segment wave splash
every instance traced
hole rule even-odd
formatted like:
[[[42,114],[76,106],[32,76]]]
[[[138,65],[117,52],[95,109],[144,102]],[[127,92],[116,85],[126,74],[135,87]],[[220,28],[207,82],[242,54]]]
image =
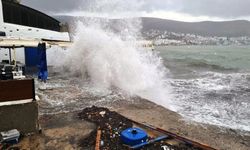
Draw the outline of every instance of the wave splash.
[[[56,64],[67,68],[70,73],[81,77],[81,79],[88,80],[92,83],[93,86],[104,91],[108,91],[114,89],[118,89],[122,91],[127,95],[135,96],[134,95],[143,97],[163,106],[169,107],[168,103],[170,99],[170,88],[168,87],[167,74],[167,70],[164,66],[161,58],[154,52],[145,50],[141,47],[135,44],[138,39],[142,39],[140,35],[141,23],[140,19],[130,18],[116,20],[116,25],[111,27],[116,29],[115,31],[110,28],[111,21],[107,18],[103,19],[97,18],[86,18],[77,23],[76,33],[74,37],[74,44],[60,59],[65,61]],[[105,5],[101,6],[98,3],[98,9],[102,14],[102,11],[118,9],[116,12],[124,12],[131,3],[130,1],[128,5],[124,5],[124,2],[117,0],[112,1],[105,1]],[[105,7],[115,6],[111,8],[107,8]],[[109,5],[106,3],[112,3]],[[121,5],[126,7],[120,7]]]

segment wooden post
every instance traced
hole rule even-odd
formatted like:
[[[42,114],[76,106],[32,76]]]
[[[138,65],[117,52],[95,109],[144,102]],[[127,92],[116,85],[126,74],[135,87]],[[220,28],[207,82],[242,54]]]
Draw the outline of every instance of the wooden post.
[[[96,143],[95,150],[100,150],[100,146],[101,136],[101,131],[102,130],[98,129],[96,139]]]

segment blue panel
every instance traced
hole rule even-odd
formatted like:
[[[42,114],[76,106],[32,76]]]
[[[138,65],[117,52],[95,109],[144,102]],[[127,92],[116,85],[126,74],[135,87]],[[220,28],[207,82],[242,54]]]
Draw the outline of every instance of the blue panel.
[[[39,61],[38,48],[25,48],[25,63],[27,67],[37,67]]]

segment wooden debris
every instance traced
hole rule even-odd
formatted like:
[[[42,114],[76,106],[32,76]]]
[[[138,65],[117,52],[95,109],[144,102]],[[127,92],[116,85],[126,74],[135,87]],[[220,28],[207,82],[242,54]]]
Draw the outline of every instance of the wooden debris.
[[[96,139],[96,143],[95,150],[100,150],[100,146],[101,136],[101,131],[102,130],[98,129]]]

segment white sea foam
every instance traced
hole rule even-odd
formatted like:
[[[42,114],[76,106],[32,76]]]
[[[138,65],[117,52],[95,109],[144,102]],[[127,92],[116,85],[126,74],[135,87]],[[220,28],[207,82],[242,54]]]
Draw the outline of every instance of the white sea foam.
[[[210,72],[208,72],[203,74],[201,78],[193,79],[175,79],[172,85],[175,85],[175,89],[177,93],[175,97],[179,101],[175,101],[173,105],[177,108],[177,112],[179,112],[184,117],[194,121],[216,125],[244,131],[250,131],[250,121],[249,117],[250,113],[250,106],[248,101],[249,94],[247,91],[248,88],[249,90],[248,73],[233,73],[229,74]]]
[[[86,18],[78,22],[76,26],[73,46],[69,49],[61,54],[57,53],[57,59],[53,58],[53,64],[59,66],[63,66],[69,70],[70,74],[76,74],[84,80],[90,80],[93,86],[98,89],[102,89],[104,91],[108,91],[113,88],[119,89],[129,95],[137,95],[150,100],[158,104],[165,106],[170,106],[168,105],[170,98],[170,90],[166,79],[167,71],[162,62],[161,58],[151,51],[144,50],[134,44],[137,39],[143,39],[140,35],[141,23],[140,19],[132,18],[128,19],[131,16],[127,16],[127,19],[116,20],[115,28],[115,32],[110,29],[110,20],[91,18]],[[106,0],[104,1],[94,1],[88,9],[88,11],[97,13],[109,13],[111,17],[113,13],[125,13],[136,9],[140,6],[137,2],[117,0]]]

